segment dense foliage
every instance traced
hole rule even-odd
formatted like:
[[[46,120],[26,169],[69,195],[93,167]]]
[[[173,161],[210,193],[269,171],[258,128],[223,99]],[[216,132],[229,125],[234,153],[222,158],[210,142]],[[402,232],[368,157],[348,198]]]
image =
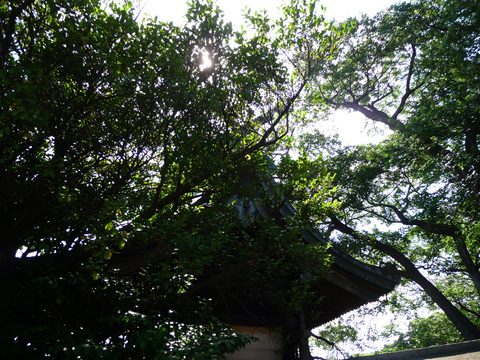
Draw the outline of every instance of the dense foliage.
[[[312,155],[322,152],[327,168],[336,175],[334,183],[340,188],[338,199],[342,204],[341,210],[330,213],[329,220],[320,225],[327,236],[358,258],[381,267],[416,284],[446,316],[465,339],[480,339],[480,247],[478,225],[480,220],[478,209],[480,194],[480,149],[478,143],[480,132],[480,32],[480,19],[478,3],[470,0],[431,0],[399,3],[371,18],[365,17],[358,21],[358,27],[333,61],[323,68],[309,99],[310,110],[345,109],[362,113],[369,121],[388,128],[393,134],[380,144],[351,147],[343,147],[317,134],[305,135],[301,147]],[[440,337],[435,340],[410,341],[412,347],[451,341],[459,337]],[[426,322],[442,324],[437,315],[430,319],[413,322],[409,333],[419,330]]]
[[[389,352],[407,350],[418,348],[422,348],[447,343],[455,343],[464,340],[458,331],[443,313],[435,313],[425,318],[419,318],[412,320],[409,324],[407,333],[403,333],[395,330],[392,326],[387,329],[393,333],[388,336],[395,335],[399,337],[390,345],[385,346],[383,350]]]
[[[0,239],[0,358],[214,359],[241,346],[249,339],[235,335],[225,325],[216,321],[208,299],[195,294],[202,286],[236,274],[236,279],[263,288],[268,297],[281,311],[300,304],[309,287],[300,279],[289,289],[278,285],[300,271],[300,259],[311,256],[320,261],[310,271],[322,273],[324,258],[322,252],[299,243],[294,224],[284,231],[275,224],[265,220],[254,234],[245,231],[234,207],[225,200],[236,191],[241,176],[266,174],[269,166],[265,156],[290,132],[295,102],[320,64],[334,54],[346,30],[338,31],[314,14],[314,3],[295,1],[284,8],[284,17],[274,24],[263,13],[246,13],[253,30],[249,33],[234,31],[210,1],[193,1],[186,15],[187,25],[180,27],[150,19],[137,23],[131,5],[103,5],[97,0],[3,1],[0,5]],[[268,243],[268,233],[278,236],[276,244]],[[307,34],[305,29],[314,27],[322,31]]]
[[[199,296],[211,283],[222,283],[223,291],[237,292],[249,283],[251,300],[267,302],[282,312],[295,311],[311,293],[299,272],[321,275],[325,258],[323,253],[298,241],[297,232],[314,221],[323,234],[351,254],[418,285],[425,295],[417,300],[443,311],[415,321],[391,348],[398,349],[480,337],[480,255],[478,203],[480,193],[479,104],[480,44],[478,4],[471,0],[438,0],[403,2],[373,17],[334,26],[315,14],[315,1],[292,0],[278,21],[270,21],[265,13],[245,13],[252,32],[234,31],[210,1],[192,1],[182,28],[150,19],[137,22],[131,5],[103,5],[97,0],[26,0],[0,3],[0,220],[1,224],[0,255],[0,353],[5,358],[219,358],[243,345],[249,338],[238,336],[215,318],[209,296]],[[394,133],[379,145],[345,147],[317,133],[306,134],[301,140],[298,160],[284,158],[274,170],[267,158],[275,149],[289,147],[293,124],[326,110],[341,108],[357,111]],[[252,223],[239,217],[232,193],[244,200],[255,192],[239,185],[244,179],[264,185],[274,176],[280,189],[267,204],[273,208],[286,197],[298,207],[298,218],[281,226],[273,218]],[[447,318],[460,333],[423,332],[426,323],[443,328]],[[414,303],[394,295],[390,304]],[[304,100],[304,112],[298,112],[298,99]],[[338,340],[353,335],[335,331]],[[305,257],[313,264],[305,270]]]

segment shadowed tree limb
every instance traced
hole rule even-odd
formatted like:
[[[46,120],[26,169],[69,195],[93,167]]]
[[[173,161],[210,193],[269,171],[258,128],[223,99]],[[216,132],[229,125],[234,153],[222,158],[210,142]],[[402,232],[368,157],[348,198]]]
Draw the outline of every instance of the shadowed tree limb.
[[[396,260],[405,269],[404,277],[414,282],[421,287],[440,308],[444,311],[447,316],[461,333],[466,340],[480,339],[480,330],[463,314],[426,278],[420,272],[416,267],[404,254],[397,250],[392,246],[381,242],[372,237],[356,231],[352,228],[345,224],[335,216],[331,215],[329,217],[334,228],[343,233],[351,236],[362,243],[371,246]]]

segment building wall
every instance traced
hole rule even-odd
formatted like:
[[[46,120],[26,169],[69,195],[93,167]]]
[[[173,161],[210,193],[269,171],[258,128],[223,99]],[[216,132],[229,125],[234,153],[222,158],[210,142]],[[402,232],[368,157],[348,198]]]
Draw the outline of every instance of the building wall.
[[[246,345],[246,347],[233,354],[226,355],[226,360],[282,360],[281,349],[282,344],[280,335],[272,331],[265,327],[251,326],[233,326],[234,332],[254,336],[260,340]]]

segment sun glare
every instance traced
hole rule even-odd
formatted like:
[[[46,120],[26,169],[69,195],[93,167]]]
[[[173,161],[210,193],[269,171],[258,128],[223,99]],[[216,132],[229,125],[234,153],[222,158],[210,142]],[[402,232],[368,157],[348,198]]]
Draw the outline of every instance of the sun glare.
[[[202,53],[202,62],[200,65],[200,70],[202,71],[212,66],[212,62],[209,56],[209,53],[205,51],[203,52]]]

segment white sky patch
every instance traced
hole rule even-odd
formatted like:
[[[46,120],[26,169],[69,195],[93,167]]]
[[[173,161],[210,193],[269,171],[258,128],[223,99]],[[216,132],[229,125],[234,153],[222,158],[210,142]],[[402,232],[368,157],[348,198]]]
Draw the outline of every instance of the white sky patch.
[[[372,15],[396,2],[392,0],[371,0],[367,1],[349,0],[325,0],[317,2],[319,6],[322,5],[326,7],[326,18],[331,19],[342,20],[362,14]],[[250,8],[254,11],[258,11],[266,9],[270,18],[278,17],[280,13],[279,9],[282,4],[288,3],[287,1],[279,0],[240,0],[236,1],[228,0],[218,0],[214,2],[224,12],[226,20],[230,22],[235,26],[240,26],[243,22],[242,14],[245,8]],[[184,22],[184,16],[188,8],[187,0],[178,0],[174,1],[168,0],[143,0],[141,4],[144,5],[143,13],[153,16],[157,16],[160,21],[171,21],[178,26]]]
[[[327,135],[338,135],[339,140],[345,145],[376,144],[385,139],[385,138],[393,133],[386,125],[373,123],[373,121],[366,119],[362,114],[344,110],[337,110],[326,120],[319,121],[316,126],[321,132]]]

